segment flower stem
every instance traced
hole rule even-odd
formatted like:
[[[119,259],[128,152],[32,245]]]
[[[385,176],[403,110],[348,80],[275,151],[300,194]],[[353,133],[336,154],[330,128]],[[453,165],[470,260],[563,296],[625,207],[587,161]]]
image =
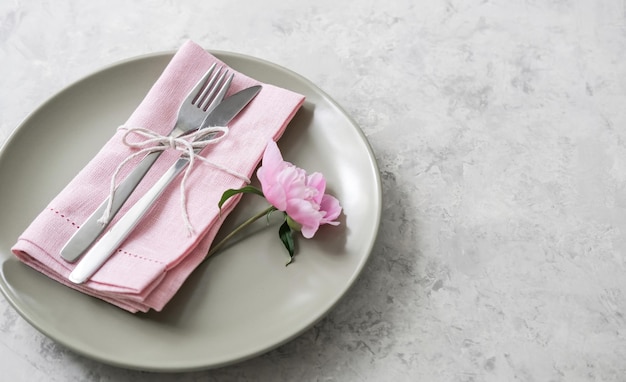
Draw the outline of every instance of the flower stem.
[[[206,254],[205,261],[209,257],[217,252],[221,247],[235,235],[260,218],[270,213],[271,212],[277,209],[273,206],[269,206],[269,207],[253,216],[249,218],[249,219],[242,223],[218,243],[212,247],[210,251]]]

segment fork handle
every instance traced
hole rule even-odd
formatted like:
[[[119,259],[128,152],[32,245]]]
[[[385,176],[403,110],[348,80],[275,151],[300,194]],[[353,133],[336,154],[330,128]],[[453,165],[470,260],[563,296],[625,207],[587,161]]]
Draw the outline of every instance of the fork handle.
[[[69,280],[76,284],[80,284],[86,281],[114,254],[117,249],[133,230],[141,219],[150,209],[153,204],[175,178],[189,163],[186,158],[180,158],[161,177],[126,213],[118,222],[93,245],[83,258],[69,275]]]
[[[125,179],[118,186],[113,195],[110,218],[109,222],[103,223],[98,222],[107,208],[109,198],[105,199],[101,204],[80,226],[68,241],[62,249],[60,253],[62,258],[69,262],[75,262],[95,241],[105,229],[109,223],[138,185],[161,154],[163,151],[156,151],[147,154]]]

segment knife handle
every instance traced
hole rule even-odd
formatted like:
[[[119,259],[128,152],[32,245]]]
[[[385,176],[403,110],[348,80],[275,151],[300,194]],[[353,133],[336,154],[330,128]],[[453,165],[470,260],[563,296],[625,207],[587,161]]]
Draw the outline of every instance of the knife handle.
[[[188,163],[187,158],[179,158],[163,175],[126,213],[112,228],[97,241],[85,255],[69,275],[69,280],[76,284],[82,284],[90,278],[115,252],[120,245],[129,235],[156,200],[179,173],[185,168]]]
[[[75,262],[95,241],[105,229],[111,220],[130,196],[135,189],[161,154],[163,151],[156,151],[147,154],[125,179],[119,184],[114,193],[112,203],[109,222],[103,223],[97,222],[103,215],[107,207],[109,198],[105,199],[101,204],[80,226],[64,246],[61,250],[60,254],[62,258],[69,262]]]

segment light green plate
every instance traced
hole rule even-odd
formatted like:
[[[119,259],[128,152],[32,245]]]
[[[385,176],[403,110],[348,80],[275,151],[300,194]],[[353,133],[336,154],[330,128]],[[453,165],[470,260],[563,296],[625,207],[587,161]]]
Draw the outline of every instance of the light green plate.
[[[104,69],[66,88],[32,113],[7,141],[0,153],[0,288],[9,302],[27,321],[50,338],[85,356],[121,367],[155,371],[183,371],[219,367],[259,355],[292,339],[308,329],[329,312],[354,283],[369,257],[378,231],[381,209],[381,187],[376,162],[366,139],[357,125],[329,96],[303,77],[276,65],[244,55],[222,52],[213,53],[235,69],[266,83],[271,83],[303,94],[308,98],[279,143],[286,159],[309,171],[321,171],[327,178],[330,192],[341,201],[345,211],[339,227],[323,227],[313,240],[299,239],[295,263],[285,268],[286,254],[277,237],[277,227],[263,227],[223,251],[198,268],[163,312],[134,315],[58,284],[17,261],[9,251],[18,236],[47,204],[94,155],[137,106],[168,63],[174,53],[155,54],[132,59]],[[227,231],[243,218],[256,212],[260,206],[253,195],[244,199],[225,223],[222,232]]]

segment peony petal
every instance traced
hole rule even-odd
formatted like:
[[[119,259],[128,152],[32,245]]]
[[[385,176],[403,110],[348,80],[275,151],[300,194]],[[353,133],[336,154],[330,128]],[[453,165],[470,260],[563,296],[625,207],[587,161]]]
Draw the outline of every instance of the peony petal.
[[[272,169],[277,169],[282,167],[284,162],[282,155],[278,147],[277,143],[273,141],[269,141],[264,152],[263,158],[262,162],[263,166],[267,166]]]
[[[286,165],[275,141],[271,141],[267,144],[262,161],[262,166],[257,171],[257,175],[263,187],[269,186],[275,183],[280,173]]]
[[[326,181],[323,175],[319,172],[315,172],[307,177],[307,186],[314,188],[318,192],[314,193],[313,199],[316,204],[320,204],[324,194],[326,186]]]
[[[290,200],[286,212],[291,218],[302,226],[302,233],[305,238],[311,238],[319,228],[320,222],[324,215],[324,213],[317,210],[317,206],[305,200]]]
[[[287,200],[284,189],[281,184],[275,184],[270,186],[263,190],[265,197],[269,203],[281,211],[286,211],[288,205]]]
[[[316,206],[305,200],[297,199],[293,199],[288,201],[287,208],[285,212],[294,220],[300,224],[305,225],[313,225],[320,221],[324,214],[317,209]]]
[[[319,224],[318,226],[302,226],[301,231],[302,235],[307,239],[311,239],[315,234],[319,228]]]
[[[342,209],[338,200],[334,197],[328,194],[325,194],[322,199],[320,206],[321,211],[326,212],[320,224],[326,224],[337,225],[340,223],[334,220],[338,218],[341,213]]]
[[[279,177],[279,182],[282,184],[285,191],[286,197],[288,200],[295,199],[307,199],[307,189],[305,183],[306,174],[300,169],[294,166],[291,166],[284,169],[281,173]]]
[[[326,181],[323,175],[324,174],[318,173],[320,172],[316,172],[311,174],[307,177],[307,185],[308,185],[315,188],[323,194],[325,190],[326,186]]]
[[[266,171],[267,169],[263,167],[259,167],[257,171],[257,177],[261,183],[261,187],[263,191],[272,183],[270,180],[270,174],[267,173],[270,171]]]

